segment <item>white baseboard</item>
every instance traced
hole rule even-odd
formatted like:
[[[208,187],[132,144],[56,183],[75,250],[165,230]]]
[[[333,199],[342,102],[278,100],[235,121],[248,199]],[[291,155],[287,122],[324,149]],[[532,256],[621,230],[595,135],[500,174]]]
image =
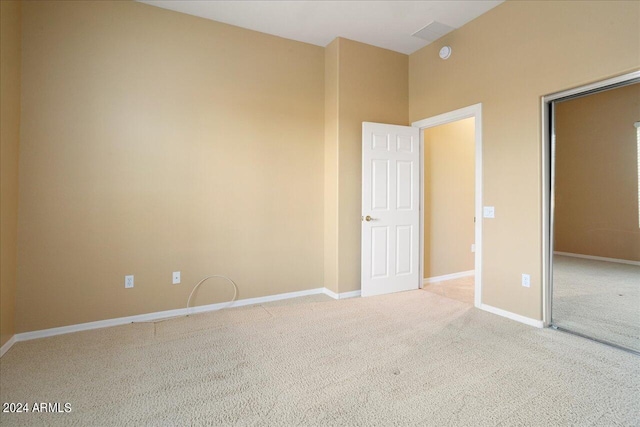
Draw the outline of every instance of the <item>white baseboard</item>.
[[[427,284],[437,282],[455,279],[465,277],[471,276],[475,274],[475,270],[465,271],[461,272],[438,276],[431,277],[423,279],[423,284]]]
[[[137,322],[145,322],[169,318],[219,310],[225,308],[231,308],[257,304],[317,294],[325,293],[325,288],[317,288],[308,290],[267,296],[237,300],[232,302],[219,303],[172,310],[163,311],[125,317],[104,320],[60,327],[17,334],[14,337],[16,342],[41,338],[70,333],[121,325]]]
[[[360,297],[361,296],[361,292],[360,290],[356,290],[358,291],[344,292],[339,294],[339,299],[345,299],[349,298]]]
[[[361,296],[361,290],[348,292],[341,293],[337,293],[330,290],[326,288],[324,288],[324,293],[330,297],[334,299],[343,299],[357,297]]]
[[[501,309],[485,304],[480,304],[479,308],[485,311],[513,320],[532,326],[539,328],[543,328],[544,324],[542,320],[538,320],[530,318],[520,315]]]
[[[640,266],[640,261],[627,260],[595,256],[563,252],[558,251],[554,251],[554,255],[558,255],[586,259],[600,261],[611,262],[632,265]]]
[[[188,309],[184,308],[111,319],[35,331],[16,334],[2,347],[1,354],[3,354],[16,342],[48,337],[76,332],[103,328],[128,324],[138,322],[146,322],[174,317],[182,316],[219,310],[225,308],[231,308],[301,297],[306,296],[320,294],[325,294],[334,299],[342,299],[360,296],[360,291],[347,292],[338,294],[326,288],[316,288],[308,290],[272,295],[268,296],[244,299],[229,302],[212,304],[192,307]]]
[[[16,341],[16,335],[13,335],[5,344],[0,347],[0,357],[2,357],[13,345]]]

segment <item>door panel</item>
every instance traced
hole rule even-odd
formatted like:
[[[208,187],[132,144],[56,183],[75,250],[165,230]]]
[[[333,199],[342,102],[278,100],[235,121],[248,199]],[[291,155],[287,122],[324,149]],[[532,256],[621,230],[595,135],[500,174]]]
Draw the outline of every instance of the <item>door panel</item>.
[[[362,296],[375,295],[419,288],[419,284],[419,159],[419,128],[364,122],[363,126],[362,215]]]
[[[397,210],[411,210],[412,206],[413,198],[412,199],[413,191],[412,187],[413,185],[413,163],[409,161],[396,161],[397,179],[396,178]]]
[[[373,150],[378,151],[389,151],[389,142],[388,135],[386,134],[376,134],[374,133],[372,138],[371,145]]]
[[[388,210],[389,204],[388,202],[389,188],[389,160],[373,160],[371,164],[372,166],[372,187],[373,189],[371,210]]]
[[[396,274],[398,275],[411,274],[412,270],[412,230],[412,226],[398,226],[396,229],[397,240],[396,251]]]
[[[371,276],[376,278],[383,277],[388,277],[389,250],[388,245],[388,227],[371,227],[372,243],[372,260],[371,258],[372,271]]]

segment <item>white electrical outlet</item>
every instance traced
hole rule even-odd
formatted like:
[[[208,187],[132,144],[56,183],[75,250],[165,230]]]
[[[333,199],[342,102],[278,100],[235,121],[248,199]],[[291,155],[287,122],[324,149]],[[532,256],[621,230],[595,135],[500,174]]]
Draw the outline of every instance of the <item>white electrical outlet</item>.
[[[522,274],[522,286],[525,287],[529,288],[530,286],[530,275],[528,274]]]
[[[134,286],[134,276],[132,275],[128,275],[126,276],[125,277],[125,288],[133,288]]]
[[[471,252],[474,253],[475,251],[475,244],[471,244]]]
[[[173,272],[172,279],[172,283],[175,284],[179,284],[181,280],[181,274],[178,270],[177,272]]]
[[[484,206],[483,209],[483,217],[486,218],[495,218],[495,207],[491,206]]]

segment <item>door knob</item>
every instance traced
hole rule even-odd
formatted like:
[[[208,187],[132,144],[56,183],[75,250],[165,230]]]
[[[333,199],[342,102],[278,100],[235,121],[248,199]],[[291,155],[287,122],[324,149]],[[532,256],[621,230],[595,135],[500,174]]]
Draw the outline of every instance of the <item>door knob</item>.
[[[366,221],[368,222],[373,220],[375,219],[370,216],[368,214],[365,218]]]

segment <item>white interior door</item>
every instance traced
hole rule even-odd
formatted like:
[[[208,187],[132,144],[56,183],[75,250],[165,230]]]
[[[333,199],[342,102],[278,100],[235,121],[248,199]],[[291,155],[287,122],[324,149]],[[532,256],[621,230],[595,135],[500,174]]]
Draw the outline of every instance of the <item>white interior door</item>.
[[[363,155],[362,176],[362,251],[361,276],[362,296],[369,296],[415,289],[419,288],[420,275],[419,250],[419,211],[420,169],[419,128],[363,122],[362,136],[363,140],[362,151]]]

